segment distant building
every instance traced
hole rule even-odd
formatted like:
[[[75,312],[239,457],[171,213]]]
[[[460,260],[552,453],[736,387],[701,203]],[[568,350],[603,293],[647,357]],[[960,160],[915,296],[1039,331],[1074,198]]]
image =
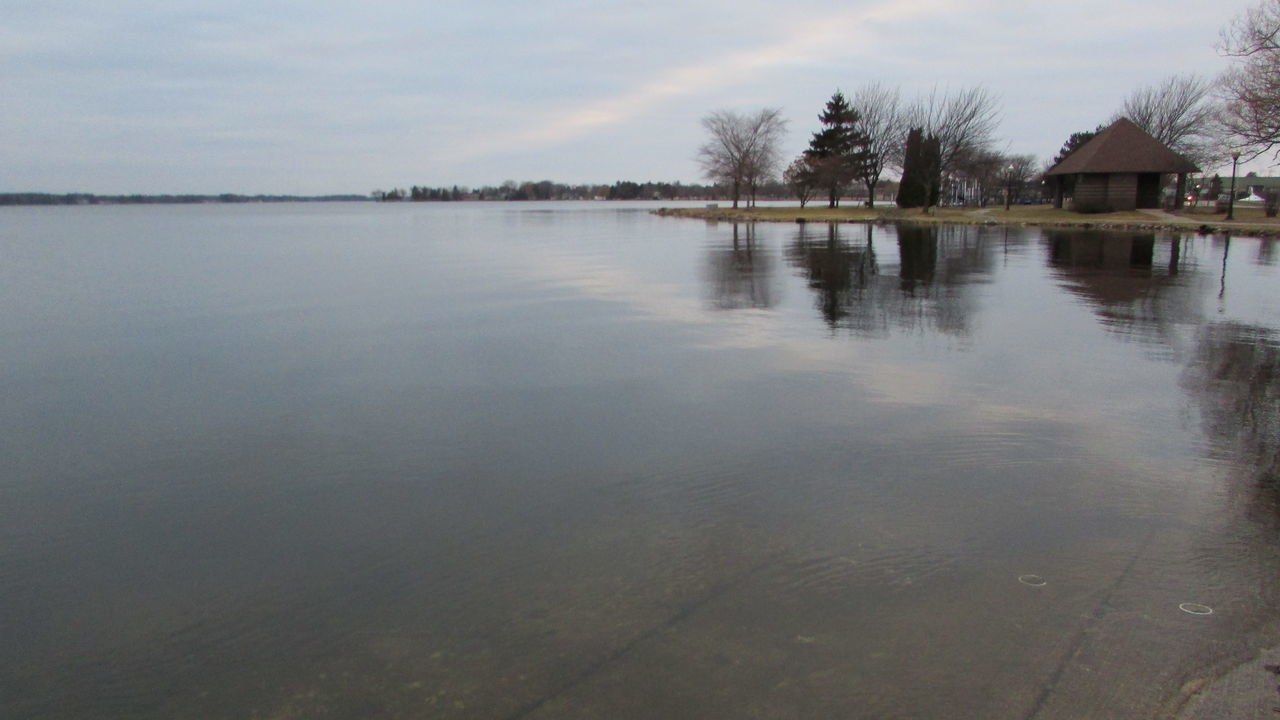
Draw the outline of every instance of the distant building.
[[[1185,192],[1187,174],[1200,172],[1196,165],[1157,140],[1126,118],[1120,118],[1045,173],[1054,183],[1055,207],[1063,207],[1065,199],[1070,198],[1070,209],[1080,212],[1108,212],[1161,207],[1161,187],[1166,175],[1177,175],[1176,206],[1181,208]]]
[[[1257,176],[1255,173],[1250,175],[1241,176],[1235,179],[1236,186],[1239,191],[1265,197],[1270,194],[1280,194],[1280,177]],[[1229,187],[1231,182],[1231,177],[1222,178],[1224,188]]]

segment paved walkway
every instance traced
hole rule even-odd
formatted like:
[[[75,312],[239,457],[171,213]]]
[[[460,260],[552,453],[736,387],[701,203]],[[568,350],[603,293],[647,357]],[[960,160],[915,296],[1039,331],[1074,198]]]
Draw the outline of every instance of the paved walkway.
[[[1237,667],[1209,684],[1187,703],[1177,717],[1181,720],[1219,720],[1227,718],[1280,718],[1280,690],[1277,686],[1280,676],[1275,670],[1280,663],[1280,648],[1273,648],[1261,653],[1252,660]]]
[[[1196,221],[1184,217],[1178,216],[1160,209],[1140,209],[1138,211],[1159,219],[1165,222],[1176,223],[1189,223],[1196,224]]]

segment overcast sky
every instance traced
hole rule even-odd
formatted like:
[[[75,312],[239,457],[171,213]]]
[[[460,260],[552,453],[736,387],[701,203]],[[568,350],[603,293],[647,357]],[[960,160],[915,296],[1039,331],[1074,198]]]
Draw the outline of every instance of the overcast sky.
[[[362,2],[5,0],[0,27],[0,139],[0,191],[360,194],[393,186],[498,184],[507,179],[610,183],[616,179],[700,181],[694,154],[704,136],[698,120],[710,110],[781,107],[789,120],[788,157],[803,149],[823,103],[837,87],[850,92],[869,80],[900,87],[905,94],[983,84],[1001,99],[1001,151],[1051,157],[1071,132],[1105,123],[1130,91],[1177,73],[1215,75],[1228,65],[1213,49],[1220,29],[1253,0],[1082,0],[1072,3],[1012,1],[653,0],[625,2],[575,0]]]

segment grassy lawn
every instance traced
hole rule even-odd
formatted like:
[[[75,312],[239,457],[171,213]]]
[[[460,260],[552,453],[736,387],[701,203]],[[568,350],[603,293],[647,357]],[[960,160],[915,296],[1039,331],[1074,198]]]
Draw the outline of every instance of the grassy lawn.
[[[1158,215],[1137,211],[1091,214],[1081,214],[1047,205],[1015,206],[1007,211],[1000,205],[983,208],[936,208],[928,215],[917,209],[903,210],[890,205],[878,205],[874,209],[852,204],[833,209],[821,204],[811,204],[802,210],[799,206],[743,208],[666,208],[656,211],[659,215],[734,222],[846,222],[905,221],[934,223],[1005,224],[1134,229],[1197,229],[1204,225],[1211,229],[1254,234],[1280,234],[1280,218],[1265,218],[1262,208],[1236,208],[1234,222],[1225,222],[1225,213],[1214,213],[1211,208],[1189,208],[1173,213]]]

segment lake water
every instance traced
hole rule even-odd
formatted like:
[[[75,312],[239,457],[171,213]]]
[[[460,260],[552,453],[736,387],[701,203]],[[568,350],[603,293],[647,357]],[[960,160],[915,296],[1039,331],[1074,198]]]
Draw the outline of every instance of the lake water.
[[[13,208],[0,211],[0,715],[4,718],[1133,718],[1176,709],[1187,690],[1280,642],[1280,246],[1260,239],[967,227],[735,225],[653,217],[642,204],[460,204]]]

